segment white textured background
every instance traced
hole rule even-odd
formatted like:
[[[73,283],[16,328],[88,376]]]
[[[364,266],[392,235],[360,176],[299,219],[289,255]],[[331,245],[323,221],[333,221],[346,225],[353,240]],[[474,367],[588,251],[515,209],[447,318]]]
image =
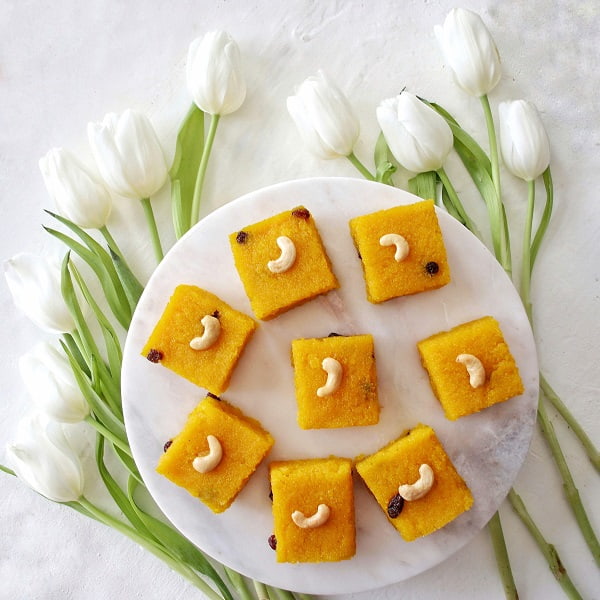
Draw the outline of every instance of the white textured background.
[[[204,213],[248,191],[287,179],[323,175],[357,175],[344,160],[324,161],[312,158],[302,146],[285,108],[285,99],[304,78],[323,66],[350,98],[361,120],[362,134],[356,153],[368,166],[377,129],[373,110],[380,100],[406,89],[444,104],[485,147],[486,137],[478,101],[459,91],[443,63],[431,30],[454,4],[443,0],[295,1],[258,0],[145,2],[3,0],[0,4],[0,254],[2,261],[20,251],[59,253],[57,247],[41,228],[44,207],[51,208],[36,162],[52,146],[64,146],[87,155],[85,124],[131,106],[149,112],[170,153],[178,124],[190,101],[184,88],[183,67],[189,41],[211,29],[227,29],[237,40],[243,53],[248,84],[248,99],[239,111],[222,121],[212,156],[204,199]],[[479,11],[496,39],[503,61],[503,78],[491,97],[493,108],[503,99],[528,98],[538,105],[551,139],[556,200],[555,215],[537,264],[533,293],[541,365],[555,387],[598,444],[600,437],[600,377],[598,341],[600,334],[600,205],[598,187],[600,131],[600,57],[597,40],[600,29],[600,4],[595,0],[468,1],[461,5]],[[192,598],[202,596],[147,553],[114,532],[37,496],[11,477],[0,473],[0,599]],[[562,496],[560,480],[538,433],[516,486],[547,538],[555,544],[584,598],[600,598],[600,576]],[[504,598],[486,531],[436,569],[398,585],[342,600]],[[30,408],[16,368],[17,359],[41,338],[39,330],[14,309],[5,284],[0,281],[2,394],[0,402],[0,448],[10,440],[18,419]],[[522,524],[507,503],[500,510],[521,599],[551,599],[564,597]],[[600,479],[563,423],[550,411],[593,526],[600,532]],[[146,232],[136,204],[122,203],[109,224],[138,271],[147,277],[152,268],[152,252],[136,236]],[[506,175],[504,186],[517,258],[526,188]],[[446,166],[469,210],[483,218],[481,204],[456,159]],[[167,193],[154,200],[165,245],[172,241]],[[103,501],[91,482],[88,496]]]

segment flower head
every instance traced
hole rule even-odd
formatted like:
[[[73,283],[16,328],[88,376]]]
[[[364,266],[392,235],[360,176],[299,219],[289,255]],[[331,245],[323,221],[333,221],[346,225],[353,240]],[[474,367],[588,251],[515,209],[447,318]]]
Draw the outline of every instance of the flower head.
[[[187,85],[196,105],[202,110],[213,115],[225,115],[236,111],[244,101],[246,93],[246,86],[241,71],[241,62],[239,49],[236,43],[230,35],[223,31],[214,31],[194,40],[189,47],[186,71],[187,79]]]
[[[52,333],[66,333],[75,330],[75,323],[63,298],[61,290],[61,272],[60,265],[53,261],[44,257],[28,253],[21,253],[8,260],[4,264],[5,277],[16,306],[30,319],[41,328]]]
[[[502,102],[499,106],[500,128],[500,145],[505,165],[515,175],[527,181],[534,180],[546,170],[550,161],[550,154],[549,141],[544,126],[534,105],[526,100],[518,100],[509,102]]]
[[[66,439],[61,425],[50,421],[40,413],[35,413],[22,420],[19,426],[16,440],[7,447],[8,459],[17,476],[30,487],[47,498],[56,502],[65,502],[76,501],[82,496],[84,483],[82,466],[78,457]]]
[[[48,342],[41,342],[32,351],[22,356],[19,360],[19,368],[22,378],[29,393],[37,407],[56,421],[68,423],[76,423],[85,419],[89,413],[89,407],[78,386],[65,354]]]
[[[108,191],[103,184],[96,180],[86,168],[66,149],[54,148],[38,161],[48,193],[54,201],[59,213],[81,227],[88,229],[99,229],[105,226],[111,211],[111,199]]]
[[[408,170],[418,173],[437,170],[442,166],[453,145],[453,134],[445,119],[434,110],[415,96],[407,92],[403,92],[399,95],[383,101],[377,109],[377,119],[387,143],[396,160]]]
[[[339,89],[323,72],[319,71],[316,76],[309,77],[298,88],[295,95],[287,98],[287,107],[304,141],[312,152],[322,158],[329,159],[351,155],[359,135],[359,123],[347,99]]]
[[[122,115],[107,114],[102,123],[88,123],[88,136],[90,145],[100,173],[110,189],[118,194],[132,199],[149,198],[161,188],[167,179],[168,169],[164,155],[157,136],[150,121],[144,114],[128,109]]]
[[[445,20],[443,26],[435,26],[434,31],[439,44],[446,61],[452,69],[457,84],[468,93],[476,97],[480,97],[490,92],[497,84],[501,75],[500,59],[494,40],[479,15],[468,10],[460,8],[455,8],[450,11]]]

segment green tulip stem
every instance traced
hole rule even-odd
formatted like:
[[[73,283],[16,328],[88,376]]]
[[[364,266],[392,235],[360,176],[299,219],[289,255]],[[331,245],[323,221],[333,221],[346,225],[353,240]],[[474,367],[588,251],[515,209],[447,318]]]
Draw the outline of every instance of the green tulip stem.
[[[265,585],[259,581],[253,580],[254,587],[256,594],[258,600],[269,600],[269,597],[267,589]]]
[[[141,546],[149,551],[162,560],[172,569],[184,577],[199,589],[211,600],[223,600],[222,596],[216,592],[191,569],[175,558],[169,553],[158,543],[148,538],[126,524],[110,515],[82,496],[78,501],[77,505],[89,513],[90,516],[106,525],[111,527],[130,538]]]
[[[100,434],[130,457],[133,457],[128,443],[122,440],[109,429],[97,420],[88,415],[85,419],[85,422],[95,429]]]
[[[210,124],[200,161],[194,189],[191,212],[191,225],[197,223],[199,219],[201,198],[209,159],[220,119],[220,115],[212,115]]]
[[[16,473],[11,469],[4,465],[0,463],[0,471],[1,471],[13,476],[16,476]]]
[[[528,182],[528,198],[523,243],[522,258],[521,281],[521,297],[527,314],[530,321],[532,321],[531,283],[531,255],[530,251],[535,200],[535,181],[533,180]]]
[[[443,167],[440,167],[436,172],[448,194],[448,195],[453,206],[467,228],[481,240],[481,236],[475,224],[471,219],[462,204],[455,189]]]
[[[155,256],[157,263],[161,262],[164,256],[163,250],[161,244],[158,230],[152,206],[149,198],[142,198],[141,201],[147,223],[150,233]]]
[[[573,600],[583,600],[581,595],[575,587],[570,578],[554,546],[547,542],[531,517],[519,495],[512,489],[508,493],[508,498],[514,510],[528,529],[548,563],[549,567],[555,578],[561,586],[567,597]]]
[[[518,600],[518,594],[515,582],[513,576],[502,527],[499,512],[496,512],[488,524],[488,528],[491,536],[496,561],[504,589],[506,600]]]
[[[254,599],[248,587],[244,578],[241,574],[230,568],[224,565],[223,564],[223,568],[229,580],[233,585],[237,591],[241,599],[242,600],[254,600]]]
[[[367,180],[371,181],[375,181],[377,179],[371,173],[364,165],[356,156],[352,151],[347,157],[352,164]]]

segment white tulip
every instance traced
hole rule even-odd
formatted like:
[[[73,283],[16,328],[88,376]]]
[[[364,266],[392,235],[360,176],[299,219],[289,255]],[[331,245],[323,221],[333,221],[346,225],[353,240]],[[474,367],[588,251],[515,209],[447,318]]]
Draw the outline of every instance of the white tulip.
[[[214,31],[194,40],[189,46],[186,71],[188,88],[196,105],[205,112],[212,115],[225,115],[236,111],[244,101],[246,93],[246,86],[241,71],[241,62],[239,49],[236,43],[229,34],[223,31]]]
[[[550,152],[549,141],[542,121],[534,105],[524,99],[508,102],[502,102],[499,106],[500,128],[500,145],[505,165],[514,175],[528,181],[534,180],[544,172],[550,163]]]
[[[398,162],[408,170],[418,173],[437,170],[441,168],[453,145],[453,133],[444,118],[414,95],[403,91],[400,95],[383,101],[377,109],[377,119],[390,150]]]
[[[6,447],[9,462],[18,477],[35,491],[56,502],[67,502],[76,501],[82,496],[84,483],[83,470],[79,458],[66,439],[61,425],[50,421],[40,413],[36,413],[23,419],[20,424],[15,442]]]
[[[61,269],[59,264],[44,257],[28,253],[21,253],[8,260],[4,264],[4,268],[6,280],[16,306],[30,319],[41,328],[52,333],[67,333],[75,330],[75,323],[63,298],[61,290]]]
[[[85,229],[99,229],[105,226],[111,211],[111,198],[108,191],[79,161],[75,156],[65,149],[59,148],[54,148],[38,161],[48,193],[54,201],[58,212],[63,216]]]
[[[318,156],[325,159],[330,159],[348,156],[352,153],[359,135],[359,123],[346,97],[341,91],[323,72],[319,71],[316,76],[312,76],[306,79],[298,88],[295,95],[288,97],[287,102],[288,111],[295,122],[301,136],[311,151]]]
[[[460,8],[455,8],[450,11],[445,20],[443,26],[435,26],[434,31],[440,47],[446,61],[453,71],[456,83],[468,93],[476,97],[480,97],[490,92],[497,84],[501,76],[501,70],[499,53],[492,37],[479,15],[468,10]]]
[[[89,407],[76,381],[68,360],[64,353],[48,342],[41,342],[32,351],[22,356],[19,360],[19,368],[21,376],[32,399],[38,408],[56,421],[68,423],[76,423],[85,419],[89,413]]]
[[[163,186],[168,176],[168,167],[157,135],[150,121],[144,114],[128,109],[119,116],[113,113],[107,114],[101,123],[88,123],[89,142],[101,176],[112,191],[119,195],[133,199],[149,198]]]

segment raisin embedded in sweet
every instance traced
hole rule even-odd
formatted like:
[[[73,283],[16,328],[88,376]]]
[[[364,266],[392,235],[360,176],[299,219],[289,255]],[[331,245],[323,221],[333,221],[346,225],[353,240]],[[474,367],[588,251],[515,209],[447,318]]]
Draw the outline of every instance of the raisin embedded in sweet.
[[[343,337],[342,334],[341,334],[334,332],[330,332],[328,335],[328,337]]]
[[[271,535],[268,539],[268,543],[271,549],[276,550],[277,545],[277,541],[275,535]]]
[[[269,492],[269,496],[268,494],[270,500],[273,501],[273,495],[272,488]]]
[[[439,266],[437,262],[431,261],[425,265],[425,271],[430,275],[434,275],[438,273],[439,271]]]
[[[207,392],[207,397],[209,397],[218,401],[221,401],[221,398],[218,396],[210,392]]]
[[[215,310],[212,314],[213,317],[217,319],[220,319],[220,312],[217,310]]]
[[[153,363],[157,363],[161,361],[163,359],[164,355],[162,351],[155,349],[150,349],[146,357],[149,361]]]
[[[236,242],[240,244],[245,244],[248,238],[248,233],[244,231],[239,231],[236,236]]]
[[[399,494],[397,494],[391,498],[388,504],[387,509],[388,516],[393,519],[398,517],[402,511],[404,504],[404,498]]]
[[[302,208],[297,208],[292,211],[292,215],[298,218],[306,220],[310,218],[310,213],[306,208],[300,207]]]
[[[172,440],[169,440],[164,444],[163,451],[166,452],[172,444]]]

